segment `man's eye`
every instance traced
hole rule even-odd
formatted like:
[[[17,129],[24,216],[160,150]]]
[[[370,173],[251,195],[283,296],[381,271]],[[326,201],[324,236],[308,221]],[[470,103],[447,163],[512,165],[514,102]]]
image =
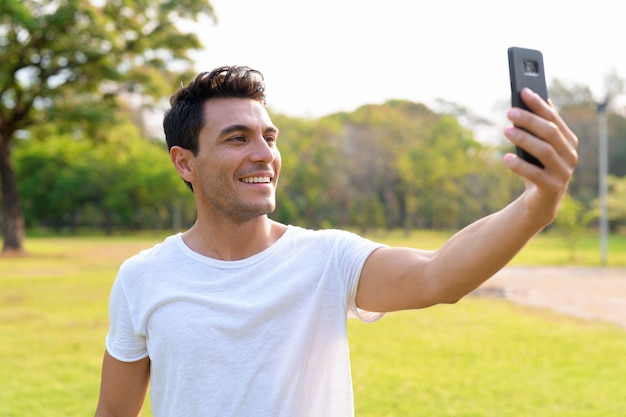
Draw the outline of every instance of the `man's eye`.
[[[245,137],[240,135],[241,136],[236,136],[231,138],[232,141],[239,142],[245,142],[246,140],[246,138]]]
[[[275,143],[276,141],[276,137],[272,136],[266,136],[265,138],[266,142],[271,143]]]

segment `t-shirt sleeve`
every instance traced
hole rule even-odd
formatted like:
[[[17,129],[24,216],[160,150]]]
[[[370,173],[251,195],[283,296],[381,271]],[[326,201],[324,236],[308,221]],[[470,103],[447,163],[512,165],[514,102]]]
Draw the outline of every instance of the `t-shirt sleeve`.
[[[130,304],[128,295],[123,281],[125,277],[123,269],[121,269],[112,287],[109,303],[109,316],[110,326],[108,335],[106,337],[106,348],[108,353],[116,359],[125,362],[131,362],[140,360],[148,356],[146,337],[138,331],[132,317]]]
[[[356,295],[362,271],[365,263],[370,254],[377,249],[386,246],[372,241],[351,233],[347,233],[345,239],[343,239],[343,248],[345,256],[342,256],[342,262],[345,262],[342,267],[347,269],[346,274],[349,277],[347,298],[348,304],[348,318],[357,318],[364,322],[373,322],[377,321],[383,317],[385,313],[375,312],[371,312],[358,308],[356,304]]]

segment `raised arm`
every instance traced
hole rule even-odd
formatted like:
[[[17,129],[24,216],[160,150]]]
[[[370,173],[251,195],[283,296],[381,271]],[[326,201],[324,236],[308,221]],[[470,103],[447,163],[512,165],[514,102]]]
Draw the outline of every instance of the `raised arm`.
[[[103,361],[102,372],[102,377],[99,402],[95,413],[95,417],[136,417],[140,415],[144,402],[149,382],[150,370],[150,360],[147,358],[134,362],[121,362],[105,352]]]
[[[460,231],[436,251],[424,251],[407,248],[382,248],[372,253],[364,266],[356,298],[357,305],[362,309],[381,312],[425,307],[440,303],[453,303],[474,289],[508,263],[527,242],[554,219],[559,204],[566,190],[578,160],[577,152],[578,140],[552,106],[546,103],[528,89],[522,91],[522,97],[533,113],[516,108],[509,110],[508,119],[518,127],[510,127],[505,130],[506,137],[514,144],[520,146],[538,158],[545,165],[542,169],[526,162],[512,154],[505,155],[504,162],[507,167],[524,179],[526,187],[522,195],[502,210],[477,221]]]

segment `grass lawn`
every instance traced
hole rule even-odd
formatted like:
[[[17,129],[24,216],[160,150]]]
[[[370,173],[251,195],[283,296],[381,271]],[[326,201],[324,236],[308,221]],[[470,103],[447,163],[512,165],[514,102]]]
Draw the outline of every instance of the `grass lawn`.
[[[349,322],[356,409],[356,417],[429,417],[433,416],[496,417],[579,417],[626,416],[626,397],[624,393],[624,375],[626,364],[622,359],[626,348],[626,331],[609,325],[582,321],[545,311],[515,305],[499,300],[470,297],[453,306],[439,306],[421,311],[393,313],[374,324]]]
[[[579,320],[498,300],[469,297],[454,306],[439,306],[425,310],[389,314],[381,322],[367,325],[352,320],[349,325],[357,412],[357,417],[414,416],[626,416],[626,398],[623,386],[626,364],[622,359],[626,350],[626,331],[607,324]],[[28,258],[0,258],[0,417],[84,416],[93,414],[98,394],[101,361],[107,329],[108,294],[119,264],[128,256],[161,240],[162,236],[133,236],[129,237],[32,238],[27,240]],[[515,259],[517,264],[566,264],[567,250],[559,239],[541,235]],[[437,247],[447,236],[441,233],[415,232],[407,242],[400,233],[383,236],[389,244],[414,244],[424,247]],[[594,264],[599,256],[591,236],[579,245],[576,264]],[[610,242],[610,265],[626,266],[626,239],[618,237]],[[143,416],[152,416],[147,406]]]
[[[36,238],[27,240],[28,257],[0,259],[0,417],[47,416],[92,416],[97,402],[102,355],[104,351],[104,340],[108,327],[108,294],[119,263],[130,254],[151,245],[150,238]]]

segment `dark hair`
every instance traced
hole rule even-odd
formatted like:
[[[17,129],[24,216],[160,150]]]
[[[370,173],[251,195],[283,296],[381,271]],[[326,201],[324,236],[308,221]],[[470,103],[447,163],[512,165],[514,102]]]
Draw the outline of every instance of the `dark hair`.
[[[176,93],[171,96],[170,100],[171,108],[165,113],[163,124],[168,149],[175,145],[190,150],[195,156],[198,151],[198,135],[205,123],[204,116],[204,103],[208,100],[214,98],[225,98],[236,97],[253,99],[265,105],[265,87],[263,75],[258,71],[245,66],[222,66],[210,72],[202,72],[187,86],[181,86]],[[186,182],[190,189],[192,184]]]

